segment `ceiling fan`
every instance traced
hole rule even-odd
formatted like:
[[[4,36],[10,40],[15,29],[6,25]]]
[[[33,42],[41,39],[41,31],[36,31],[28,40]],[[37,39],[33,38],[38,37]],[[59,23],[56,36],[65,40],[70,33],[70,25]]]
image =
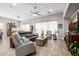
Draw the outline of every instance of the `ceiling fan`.
[[[30,15],[35,16],[41,16],[40,11],[36,9],[38,8],[35,6],[34,5],[34,10],[29,12],[32,14]]]

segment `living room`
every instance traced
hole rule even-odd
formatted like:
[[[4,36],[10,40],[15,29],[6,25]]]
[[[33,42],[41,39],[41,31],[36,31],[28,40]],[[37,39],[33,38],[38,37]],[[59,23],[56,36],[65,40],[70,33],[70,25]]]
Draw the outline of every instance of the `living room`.
[[[23,56],[27,55],[36,56],[69,56],[71,55],[69,51],[68,50],[67,45],[65,44],[66,42],[64,40],[66,32],[68,29],[69,24],[68,23],[69,21],[68,20],[64,20],[63,15],[63,14],[65,10],[64,9],[70,4],[64,3],[28,3],[30,4],[26,3],[3,3],[1,4],[0,5],[0,11],[1,9],[0,14],[1,12],[0,17],[0,37],[1,35],[0,39],[1,37],[0,44],[0,55],[3,56]],[[67,18],[66,14],[64,17],[66,17],[65,19]]]

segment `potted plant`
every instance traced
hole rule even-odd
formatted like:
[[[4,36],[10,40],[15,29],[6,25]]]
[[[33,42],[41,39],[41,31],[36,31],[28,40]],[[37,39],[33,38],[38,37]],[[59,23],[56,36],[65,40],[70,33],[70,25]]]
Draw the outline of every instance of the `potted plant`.
[[[78,56],[79,55],[78,51],[79,45],[79,43],[75,41],[73,43],[72,41],[69,45],[69,50],[72,56],[73,55],[74,56]]]

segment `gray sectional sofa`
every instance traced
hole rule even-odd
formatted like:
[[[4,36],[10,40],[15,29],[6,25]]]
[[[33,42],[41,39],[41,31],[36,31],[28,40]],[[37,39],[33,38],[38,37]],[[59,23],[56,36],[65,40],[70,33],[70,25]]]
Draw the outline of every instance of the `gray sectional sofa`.
[[[18,32],[21,37],[25,37],[29,39],[31,41],[35,41],[38,36],[38,35],[39,34],[35,33],[28,31],[29,32],[22,31],[18,31]]]

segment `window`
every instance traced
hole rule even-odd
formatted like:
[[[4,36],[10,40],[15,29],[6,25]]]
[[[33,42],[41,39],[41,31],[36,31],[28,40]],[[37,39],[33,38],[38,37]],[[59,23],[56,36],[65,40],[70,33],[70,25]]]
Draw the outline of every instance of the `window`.
[[[58,27],[57,22],[58,21],[51,21],[53,22],[48,22],[48,31],[49,29],[52,33],[53,35],[56,30],[57,32],[57,25]]]
[[[44,36],[46,33],[46,31],[51,31],[53,35],[56,30],[57,32],[57,21],[51,21],[49,22],[45,22],[37,23],[35,24],[36,30],[36,31],[39,35],[40,36],[42,32],[43,29],[44,32]]]
[[[0,23],[0,29],[3,29],[4,27],[3,23]]]
[[[2,32],[4,28],[4,24],[2,23],[0,23],[0,32]]]
[[[24,24],[20,26],[20,30],[26,31],[30,31],[30,25],[28,24]]]

